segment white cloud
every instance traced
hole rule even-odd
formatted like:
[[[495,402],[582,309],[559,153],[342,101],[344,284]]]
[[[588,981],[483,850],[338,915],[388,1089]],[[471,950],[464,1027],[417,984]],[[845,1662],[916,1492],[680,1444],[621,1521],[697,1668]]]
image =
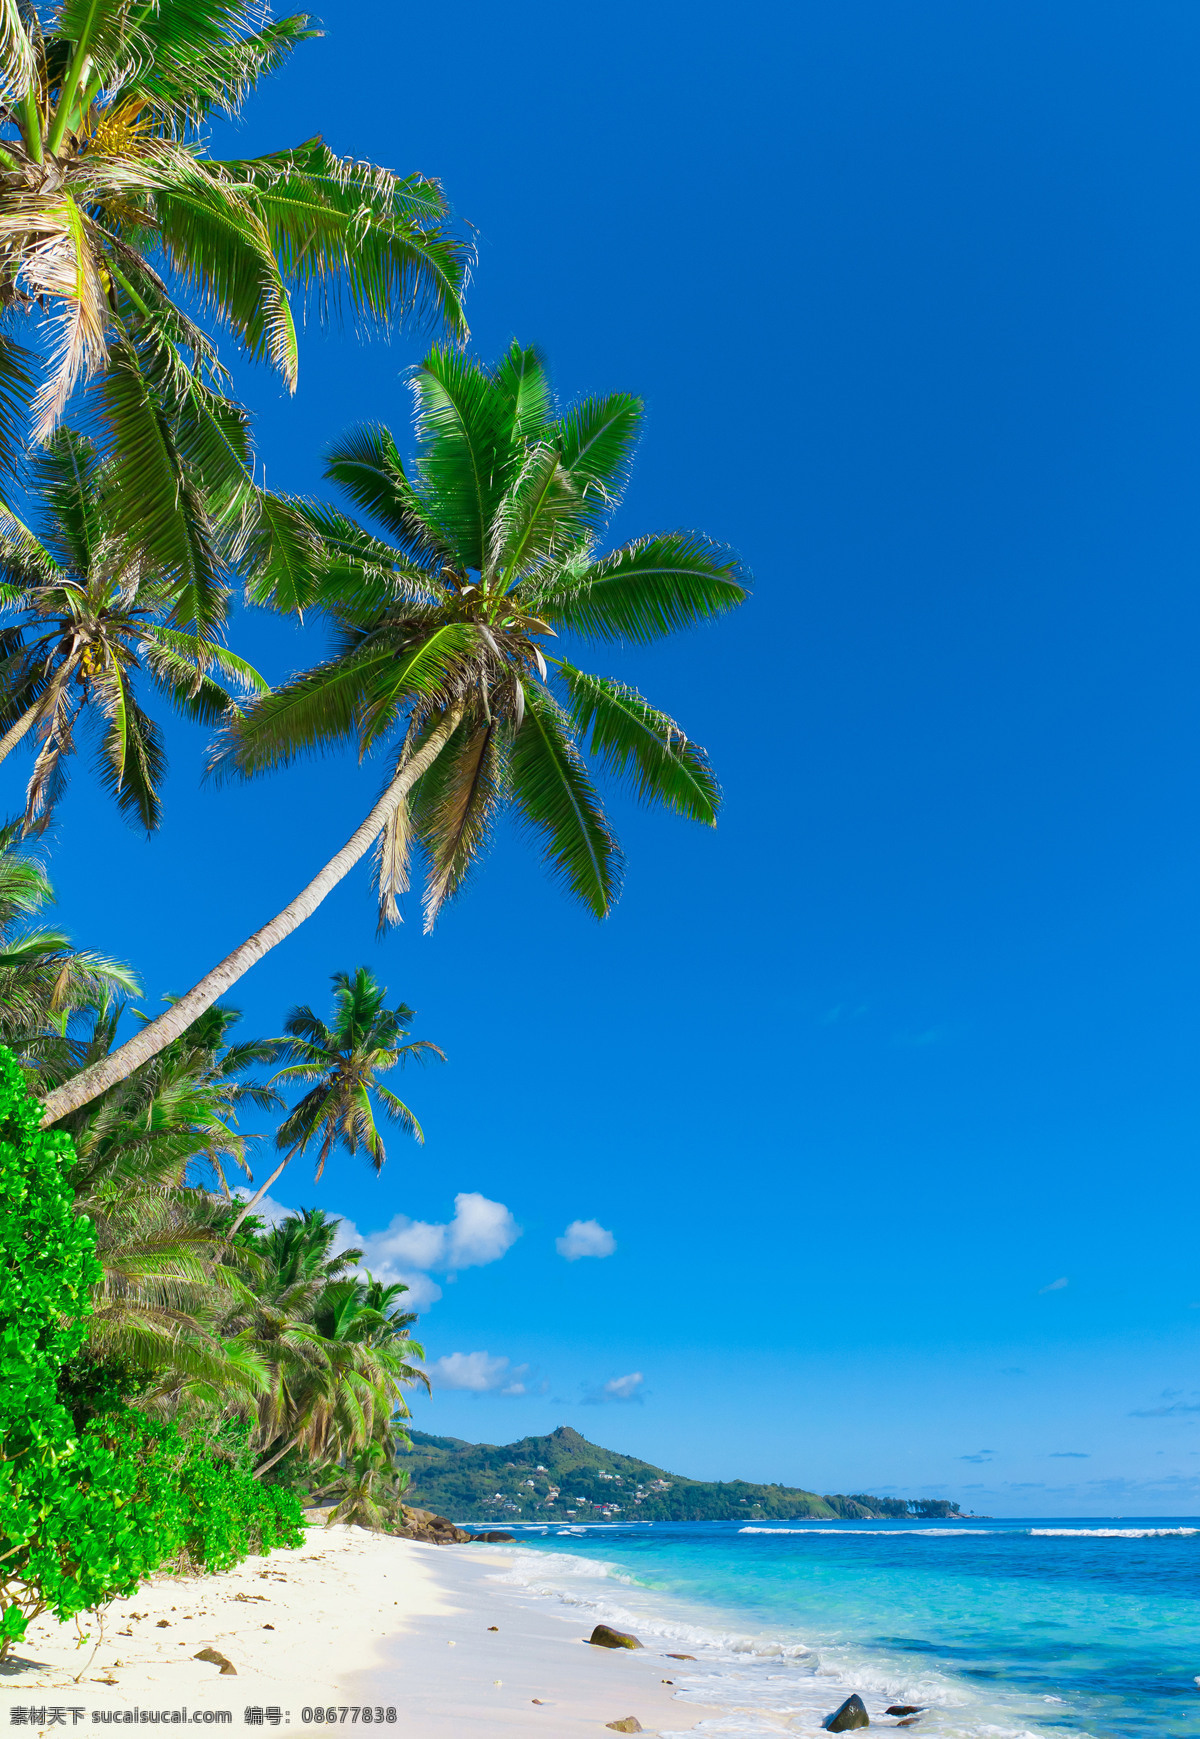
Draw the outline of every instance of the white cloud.
[[[485,1350],[467,1353],[456,1352],[439,1359],[427,1367],[434,1389],[458,1390],[478,1394],[490,1393],[511,1396],[526,1394],[526,1379],[529,1371],[528,1365],[513,1366],[508,1357],[490,1355]]]
[[[454,1216],[445,1224],[430,1224],[398,1214],[384,1231],[363,1234],[352,1220],[342,1217],[333,1249],[338,1252],[355,1247],[363,1252],[360,1267],[386,1283],[401,1282],[410,1288],[406,1303],[420,1312],[442,1297],[442,1289],[431,1277],[431,1270],[454,1278],[461,1269],[489,1264],[503,1256],[522,1233],[507,1207],[474,1191],[456,1194]],[[294,1211],[265,1196],[254,1211],[272,1225]],[[244,1200],[250,1191],[236,1191]]]
[[[616,1242],[613,1233],[605,1229],[595,1219],[573,1221],[556,1241],[557,1252],[567,1260],[572,1262],[584,1257],[604,1258],[612,1255],[616,1249]]]
[[[508,1208],[474,1191],[456,1194],[454,1218],[444,1224],[432,1224],[397,1215],[383,1232],[368,1234],[363,1241],[364,1261],[375,1272],[381,1272],[384,1266],[452,1274],[469,1267],[487,1265],[503,1256],[522,1233]]]
[[[622,1402],[641,1401],[643,1397],[644,1374],[640,1372],[634,1372],[610,1380],[589,1392],[584,1398],[587,1404],[602,1404],[608,1402]]]
[[[1069,1285],[1068,1279],[1064,1277],[1058,1279],[1039,1289],[1039,1295],[1064,1289]]]

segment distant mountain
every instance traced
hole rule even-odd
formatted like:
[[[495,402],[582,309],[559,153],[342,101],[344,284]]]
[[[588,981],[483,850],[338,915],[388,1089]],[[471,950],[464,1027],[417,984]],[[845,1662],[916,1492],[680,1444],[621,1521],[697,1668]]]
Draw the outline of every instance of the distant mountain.
[[[595,1446],[576,1431],[564,1425],[547,1436],[529,1437],[503,1447],[410,1431],[412,1450],[398,1453],[398,1464],[411,1474],[406,1502],[468,1522],[562,1520],[793,1520],[807,1518],[854,1518],[945,1517],[959,1514],[958,1506],[943,1500],[882,1499],[865,1494],[824,1496],[784,1485],[689,1480],[634,1458]]]

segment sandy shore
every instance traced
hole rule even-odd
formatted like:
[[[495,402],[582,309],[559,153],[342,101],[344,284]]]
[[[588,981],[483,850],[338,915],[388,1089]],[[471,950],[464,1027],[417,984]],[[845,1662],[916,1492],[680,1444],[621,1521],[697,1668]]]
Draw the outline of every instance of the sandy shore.
[[[589,1647],[581,1639],[588,1626],[578,1615],[521,1599],[516,1591],[489,1579],[509,1561],[471,1547],[435,1547],[374,1535],[355,1528],[316,1526],[303,1547],[255,1558],[218,1577],[155,1577],[130,1600],[114,1602],[100,1623],[88,1616],[78,1627],[40,1620],[0,1667],[0,1726],[64,1727],[130,1723],[132,1710],[186,1710],[173,1724],[259,1726],[245,1712],[262,1709],[265,1730],[313,1732],[302,1710],[343,1706],[376,1709],[397,1711],[391,1731],[417,1739],[538,1733],[549,1739],[599,1738],[609,1723],[633,1714],[647,1733],[689,1731],[703,1711],[675,1700],[672,1662],[654,1645],[637,1652]],[[237,1676],[195,1656],[207,1648],[228,1659]]]

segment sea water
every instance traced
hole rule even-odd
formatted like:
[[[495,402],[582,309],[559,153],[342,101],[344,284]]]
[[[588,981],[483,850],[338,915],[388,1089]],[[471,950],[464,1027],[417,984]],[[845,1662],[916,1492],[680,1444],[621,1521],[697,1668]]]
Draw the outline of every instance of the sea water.
[[[529,1597],[577,1607],[583,1635],[598,1620],[635,1632],[661,1653],[692,1653],[696,1661],[663,1661],[682,1704],[698,1705],[679,1724],[724,1739],[759,1739],[780,1733],[816,1733],[850,1691],[862,1696],[874,1726],[895,1727],[888,1704],[922,1705],[915,1731],[932,1739],[1050,1739],[1054,1735],[1114,1739],[1200,1739],[1200,1518],[807,1524],[666,1523],[520,1527],[513,1568],[497,1573]]]

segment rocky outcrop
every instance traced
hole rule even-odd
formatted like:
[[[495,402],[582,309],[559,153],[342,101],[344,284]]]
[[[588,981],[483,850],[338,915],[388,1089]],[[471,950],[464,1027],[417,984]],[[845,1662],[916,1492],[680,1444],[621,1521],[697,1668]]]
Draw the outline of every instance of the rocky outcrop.
[[[515,1537],[511,1533],[493,1530],[468,1535],[468,1543],[512,1543]]]
[[[423,1509],[402,1506],[403,1526],[392,1527],[389,1531],[396,1536],[426,1543],[440,1544],[467,1543],[474,1537],[447,1518]]]
[[[852,1694],[825,1722],[826,1731],[838,1733],[870,1726],[868,1714],[861,1698],[856,1694]]]
[[[636,1637],[628,1633],[622,1633],[604,1624],[597,1624],[588,1640],[593,1645],[609,1648],[639,1649],[643,1646]]]

